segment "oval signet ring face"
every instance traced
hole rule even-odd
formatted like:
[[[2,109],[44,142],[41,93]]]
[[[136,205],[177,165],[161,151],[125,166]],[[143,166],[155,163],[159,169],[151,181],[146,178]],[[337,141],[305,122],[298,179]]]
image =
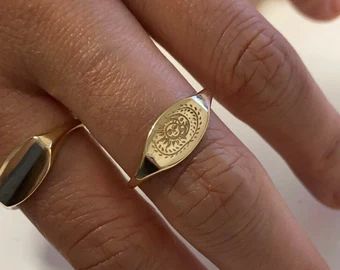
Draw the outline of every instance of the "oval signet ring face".
[[[176,165],[188,157],[197,146],[205,134],[209,122],[211,103],[211,97],[207,91],[204,90],[193,96],[181,100],[177,102],[160,115],[153,125],[148,135],[145,146],[141,163],[135,177],[129,185],[136,186],[147,178],[160,172],[168,169]]]

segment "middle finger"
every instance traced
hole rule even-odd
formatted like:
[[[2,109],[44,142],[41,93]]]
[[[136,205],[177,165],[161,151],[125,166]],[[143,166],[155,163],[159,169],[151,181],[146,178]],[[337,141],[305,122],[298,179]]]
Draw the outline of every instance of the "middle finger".
[[[327,100],[292,47],[248,2],[243,0],[231,1],[219,0],[175,1],[125,0],[133,12],[137,15],[153,36],[175,55],[202,83],[212,89],[217,99],[235,115],[258,131],[285,159],[309,190],[322,202],[332,207],[340,206],[339,184],[338,177],[340,157],[340,116]],[[314,1],[301,1],[305,3]]]
[[[98,140],[131,176],[136,171],[149,127],[157,116],[166,108],[181,97],[192,94],[193,90],[156,48],[143,30],[124,6],[118,1],[73,1],[58,1],[58,6],[49,1],[43,1],[36,7],[30,5],[31,18],[40,18],[25,23],[28,30],[29,45],[23,52],[25,60],[40,87],[60,101],[81,119]],[[326,269],[325,264],[298,227],[270,182],[266,174],[256,160],[219,120],[213,114],[210,126],[204,141],[195,152],[195,157],[187,160],[176,168],[145,183],[142,187],[176,229],[197,248],[207,256],[220,268],[247,269],[257,267],[263,269],[271,269],[275,266],[280,269]],[[48,25],[49,32],[44,31]],[[15,20],[14,24],[22,21]]]

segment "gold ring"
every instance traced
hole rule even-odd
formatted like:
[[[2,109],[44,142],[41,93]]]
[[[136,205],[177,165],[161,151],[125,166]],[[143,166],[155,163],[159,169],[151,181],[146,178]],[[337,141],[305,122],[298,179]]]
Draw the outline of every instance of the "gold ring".
[[[6,208],[13,208],[19,205],[32,195],[43,181],[47,175],[52,165],[53,161],[63,139],[68,134],[77,128],[82,126],[78,120],[74,120],[45,134],[31,137],[20,146],[10,153],[0,168],[0,201]]]
[[[148,178],[165,170],[172,168],[188,157],[197,146],[203,137],[207,129],[210,117],[211,103],[212,98],[210,94],[207,90],[203,90],[195,95],[181,100],[177,102],[162,113],[154,123],[149,132],[146,141],[143,154],[139,168],[134,178],[129,181],[129,184],[132,188],[137,186]]]

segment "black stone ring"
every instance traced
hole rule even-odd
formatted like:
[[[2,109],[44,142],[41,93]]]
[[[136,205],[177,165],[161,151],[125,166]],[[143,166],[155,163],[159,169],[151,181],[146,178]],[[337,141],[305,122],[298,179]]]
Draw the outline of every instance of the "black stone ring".
[[[0,201],[6,208],[14,208],[30,197],[40,185],[47,175],[52,165],[55,156],[63,139],[68,133],[83,125],[77,120],[75,120],[55,129],[48,133],[30,138],[20,146],[10,153],[0,168]]]

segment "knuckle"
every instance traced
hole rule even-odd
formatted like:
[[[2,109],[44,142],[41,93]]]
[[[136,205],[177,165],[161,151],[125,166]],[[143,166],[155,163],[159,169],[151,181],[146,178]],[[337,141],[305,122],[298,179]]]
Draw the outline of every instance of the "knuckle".
[[[215,80],[214,84],[216,89],[228,89],[228,92],[222,94],[231,102],[237,99],[237,107],[243,109],[251,109],[250,113],[262,111],[275,107],[283,109],[287,107],[287,100],[294,101],[293,96],[296,91],[289,91],[290,83],[294,75],[294,65],[290,56],[295,54],[283,37],[258,16],[253,14],[245,14],[247,15],[237,17],[233,22],[233,27],[230,26],[230,22],[227,23],[224,31],[228,31],[228,34],[223,34],[221,38],[216,43],[212,65],[215,67]]]
[[[92,184],[84,182],[85,173],[82,168],[76,167],[71,170],[78,173],[74,174],[67,170],[58,171],[58,181],[49,181],[49,185],[42,185],[39,192],[34,194],[34,199],[28,201],[23,205],[25,213],[38,225],[43,224],[42,229],[53,233],[48,234],[52,241],[76,269],[153,269],[158,262],[154,255],[156,251],[154,247],[155,240],[152,236],[156,215],[148,209],[140,206],[136,209],[136,194],[122,192],[114,193],[104,186],[93,189]],[[51,171],[50,180],[54,179],[55,175]]]
[[[146,248],[151,245],[151,240],[147,229],[154,220],[154,214],[147,215],[145,210],[142,214],[135,213],[135,199],[131,196],[121,196],[119,199],[119,205],[123,204],[125,209],[120,209],[117,202],[113,201],[118,199],[102,193],[85,194],[80,190],[77,191],[61,192],[53,198],[49,197],[48,202],[42,201],[46,205],[40,211],[49,213],[43,218],[49,223],[56,223],[60,224],[60,220],[67,225],[59,229],[55,228],[55,231],[62,237],[57,244],[64,252],[65,256],[76,269],[94,270],[95,269],[150,269],[154,262],[152,254],[154,251]],[[54,189],[60,189],[62,185],[58,184]],[[83,202],[79,207],[79,201]],[[69,185],[68,189],[73,189]],[[47,202],[50,206],[46,206]]]
[[[200,236],[200,239],[212,248],[218,248],[220,239],[233,238],[233,236],[242,233],[237,230],[242,227],[244,232],[260,220],[259,209],[258,205],[261,197],[262,178],[258,176],[261,173],[255,160],[244,150],[242,146],[231,146],[226,144],[224,139],[217,140],[208,143],[200,149],[194,160],[187,165],[168,193],[168,197],[171,202],[176,203],[179,210],[174,215],[172,219],[176,225],[184,230],[190,235],[194,234]],[[226,231],[229,236],[226,237]]]
[[[74,243],[69,250],[66,255],[70,260],[73,265],[80,269],[92,270],[97,269],[151,269],[148,268],[151,264],[149,251],[145,251],[145,244],[148,240],[142,229],[129,227],[123,229],[114,224],[119,222],[127,217],[123,216],[118,216],[110,220],[106,221],[102,224],[94,227]],[[82,259],[78,261],[78,257],[82,257],[89,253],[96,255],[86,260]]]

